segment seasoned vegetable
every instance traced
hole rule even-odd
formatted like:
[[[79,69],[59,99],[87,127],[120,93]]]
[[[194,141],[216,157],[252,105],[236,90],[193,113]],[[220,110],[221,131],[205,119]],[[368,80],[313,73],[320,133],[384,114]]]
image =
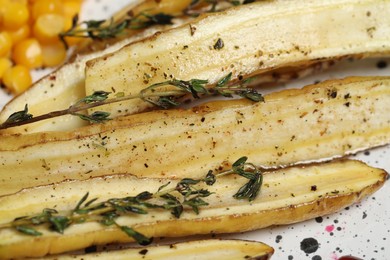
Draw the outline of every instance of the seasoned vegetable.
[[[167,210],[148,206],[142,201],[134,206],[127,206],[122,205],[122,211],[119,215],[102,213],[106,220],[98,223],[93,214],[88,214],[88,209],[99,202],[111,199],[111,203],[116,203],[123,197],[127,197],[127,201],[135,201],[128,196],[135,196],[141,200],[146,192],[154,193],[166,188],[167,179],[139,178],[129,175],[113,175],[88,179],[83,181],[64,181],[59,183],[33,187],[14,194],[0,197],[0,257],[40,256],[84,248],[94,244],[103,244],[115,242],[129,242],[142,236],[149,237],[175,237],[198,234],[241,232],[270,226],[297,222],[338,211],[373,193],[384,184],[387,174],[383,170],[372,168],[358,161],[338,161],[329,163],[315,164],[302,167],[297,166],[265,173],[263,179],[263,184],[259,196],[251,202],[235,199],[236,190],[248,181],[244,178],[240,178],[235,175],[227,175],[217,179],[214,184],[198,187],[208,191],[210,195],[202,199],[207,203],[200,207],[197,215],[191,206],[185,206],[182,213],[179,217]],[[39,225],[41,217],[36,217],[33,224],[19,226],[20,221],[33,214],[50,215],[51,221],[57,227],[51,231],[47,225]],[[71,213],[73,217],[82,216],[78,221],[72,221],[67,217],[62,217],[66,212]],[[167,205],[172,205],[175,198],[173,194],[169,197],[165,197]],[[90,197],[80,200],[88,191]],[[170,185],[175,186],[177,181],[171,180]],[[65,229],[58,230],[57,226],[61,226]],[[90,198],[99,198],[90,202]],[[139,235],[134,238],[134,231]]]
[[[57,256],[53,259],[63,260],[70,259],[82,259],[86,260],[91,259],[106,259],[119,260],[132,259],[137,260],[146,259],[161,260],[165,259],[170,260],[181,260],[184,258],[189,260],[194,259],[213,260],[217,257],[224,260],[253,259],[265,260],[270,259],[273,253],[273,248],[259,242],[235,240],[206,240],[183,242],[169,245],[165,245],[143,248],[133,248],[115,251],[90,254],[80,255]]]
[[[333,0],[321,1],[304,0],[300,1],[282,1],[263,1],[235,7],[219,13],[202,16],[198,19],[176,28],[128,45],[114,53],[89,61],[86,68],[86,90],[87,96],[98,90],[135,95],[148,85],[172,79],[188,80],[194,78],[209,80],[209,84],[213,84],[230,72],[234,81],[281,67],[292,66],[349,56],[366,56],[385,55],[390,53],[390,17],[386,14],[390,7],[390,0],[366,0],[362,1],[348,0],[337,1]],[[113,116],[141,112],[152,105],[139,99],[110,105],[103,109]]]
[[[244,155],[259,166],[269,167],[294,164],[301,161],[319,160],[324,158],[342,156],[373,147],[383,145],[390,142],[389,108],[390,100],[390,79],[386,77],[368,77],[329,81],[301,89],[287,90],[265,96],[265,102],[255,103],[246,100],[228,101],[205,104],[195,109],[156,111],[120,118],[69,132],[47,132],[27,135],[3,136],[0,143],[0,195],[14,193],[24,188],[58,182],[67,179],[85,179],[95,176],[126,173],[144,177],[160,177],[164,178],[186,176],[197,178],[203,175],[203,170],[228,167],[238,158]]]
[[[268,79],[274,80],[272,71],[286,71],[294,76],[294,70],[314,65],[324,61],[351,57],[362,58],[388,54],[390,50],[389,18],[386,14],[390,4],[388,0],[366,0],[358,2],[351,0],[337,1],[333,0],[321,1],[264,1],[239,6],[224,12],[200,16],[196,21],[189,21],[177,29],[171,30],[162,29],[161,33],[151,36],[158,28],[153,27],[149,32],[124,41],[109,48],[104,52],[82,58],[71,65],[66,65],[63,69],[39,82],[37,86],[8,104],[0,115],[0,121],[4,122],[12,113],[22,110],[27,103],[31,112],[35,116],[48,112],[66,108],[86,95],[102,90],[109,92],[132,94],[136,95],[147,86],[174,78],[184,80],[195,78],[208,79],[211,85],[232,71],[234,80],[253,76],[266,74]],[[67,116],[56,119],[48,120],[26,126],[0,131],[4,133],[23,133],[56,130],[63,131],[80,127],[84,123],[76,118]],[[151,108],[151,104],[138,100],[134,100],[106,109],[113,116],[138,112]],[[123,47],[125,43],[132,43],[114,55],[105,56],[100,59],[91,61],[87,71],[88,80],[86,94],[84,90],[85,82],[84,67],[86,61],[110,53]],[[224,47],[214,49],[217,42]]]
[[[152,35],[158,31],[175,26],[184,22],[178,19],[171,25],[156,25],[150,28],[143,30],[133,30],[127,33],[128,37],[112,44],[108,47],[104,48],[99,47],[97,51],[93,52],[84,50],[82,55],[76,55],[71,62],[65,64],[55,71],[46,76],[37,82],[29,89],[13,99],[10,103],[6,105],[0,114],[0,121],[4,120],[12,113],[19,110],[28,104],[31,112],[35,115],[43,114],[47,112],[65,108],[72,104],[79,99],[85,96],[84,82],[85,76],[84,77],[85,62],[91,59],[114,51],[131,42],[139,40],[148,36]],[[73,117],[63,117],[58,120],[42,122],[26,127],[1,132],[4,133],[21,133],[56,130],[65,130],[77,128],[85,124],[83,121]],[[154,1],[137,1],[131,4],[115,16],[116,20],[121,19],[130,10],[134,9],[138,13],[145,8],[150,8],[157,3]],[[178,12],[177,8],[184,9],[183,3],[187,1],[177,0],[167,0],[159,2],[165,11]],[[81,48],[86,48],[91,44],[88,40],[87,43],[83,43]],[[73,37],[65,37],[68,40]]]

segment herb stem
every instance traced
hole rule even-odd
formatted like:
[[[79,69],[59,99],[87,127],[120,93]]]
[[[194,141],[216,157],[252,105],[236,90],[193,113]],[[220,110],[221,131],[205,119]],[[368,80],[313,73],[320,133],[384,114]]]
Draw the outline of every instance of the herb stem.
[[[54,111],[41,115],[35,117],[28,113],[28,108],[26,104],[24,110],[13,113],[4,123],[0,124],[0,130],[32,123],[57,117],[67,115],[77,116],[84,120],[94,123],[98,123],[108,120],[109,113],[100,111],[97,111],[89,115],[83,114],[78,112],[100,106],[135,99],[139,99],[165,109],[174,106],[180,105],[176,98],[189,93],[193,98],[198,99],[203,95],[208,95],[217,94],[226,97],[233,97],[233,95],[238,95],[255,102],[264,101],[263,97],[256,90],[240,85],[227,85],[231,79],[232,73],[230,73],[220,80],[213,86],[207,86],[209,80],[192,79],[187,81],[174,79],[153,84],[141,90],[138,94],[123,95],[112,98],[108,98],[109,92],[101,91],[96,91],[92,94],[81,99],[67,109]],[[162,89],[163,85],[170,88]]]
[[[19,126],[34,123],[40,121],[58,117],[66,115],[77,115],[78,112],[87,110],[92,108],[110,104],[123,101],[142,98],[158,97],[171,96],[179,96],[184,94],[184,91],[178,90],[172,90],[170,91],[159,92],[136,94],[138,95],[131,95],[120,97],[118,97],[86,104],[85,103],[73,105],[66,109],[54,111],[44,114],[27,119],[27,120],[12,122],[0,124],[0,130],[3,129]]]

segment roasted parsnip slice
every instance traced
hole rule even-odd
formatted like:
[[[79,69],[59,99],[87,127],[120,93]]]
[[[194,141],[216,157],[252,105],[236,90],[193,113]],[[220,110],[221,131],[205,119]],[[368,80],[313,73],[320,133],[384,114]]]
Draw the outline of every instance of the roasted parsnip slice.
[[[216,258],[225,260],[250,259],[266,260],[270,259],[274,251],[272,247],[262,243],[253,241],[233,240],[219,240],[213,239],[211,240],[203,240],[178,243],[170,245],[164,245],[142,248],[134,248],[83,255],[78,255],[58,256],[48,259],[56,259],[60,260],[73,259],[82,259],[86,260],[91,259],[110,259],[114,260],[127,259],[146,259],[161,260],[165,259],[170,260],[194,259],[215,260]]]
[[[245,155],[260,166],[267,167],[285,166],[303,161],[317,160],[329,157],[336,157],[377,146],[383,145],[390,142],[390,77],[363,77],[329,81],[299,89],[292,89],[266,95],[264,103],[250,103],[246,101],[221,101],[207,109],[208,105],[203,105],[204,109],[155,111],[126,117],[120,120],[112,120],[105,124],[86,127],[72,132],[43,133],[2,137],[0,144],[0,195],[10,194],[25,188],[59,182],[65,179],[86,179],[90,177],[111,174],[129,173],[143,177],[157,177],[161,178],[186,176],[199,177],[208,169],[217,169],[231,164],[238,158]]]
[[[86,93],[90,94],[98,90],[121,92],[128,94],[136,94],[149,85],[172,79],[186,80],[195,79],[207,79],[212,85],[232,71],[232,79],[241,79],[281,67],[294,66],[346,56],[363,56],[388,55],[390,51],[390,17],[386,14],[390,8],[390,0],[341,0],[313,1],[309,0],[295,1],[278,0],[257,2],[232,8],[220,13],[205,15],[190,23],[131,44],[114,53],[89,61],[86,68]],[[110,112],[113,116],[141,112],[152,105],[139,99],[126,102],[113,104],[99,109]]]
[[[383,170],[370,167],[361,162],[347,160],[327,163],[291,167],[264,173],[262,187],[258,196],[252,201],[234,199],[233,196],[241,186],[247,182],[245,178],[234,175],[225,175],[216,178],[216,182],[212,186],[201,185],[197,188],[206,189],[213,194],[203,199],[209,204],[199,207],[199,213],[195,215],[190,206],[185,206],[180,218],[175,218],[169,210],[148,208],[146,214],[126,214],[115,218],[116,225],[107,226],[94,222],[94,213],[88,213],[83,217],[84,223],[71,222],[62,234],[50,231],[47,225],[30,226],[42,234],[38,236],[30,236],[18,232],[13,221],[16,217],[27,216],[41,213],[43,209],[56,209],[61,216],[71,216],[81,197],[89,191],[90,198],[99,198],[97,202],[137,195],[146,191],[152,193],[161,192],[161,187],[170,180],[166,179],[139,178],[129,175],[116,175],[92,178],[81,181],[69,181],[26,189],[17,193],[0,197],[0,257],[4,258],[30,256],[40,256],[84,248],[94,244],[103,244],[115,242],[129,242],[134,240],[123,232],[120,227],[126,226],[148,237],[175,237],[199,234],[239,232],[263,228],[272,225],[288,224],[335,212],[373,193],[383,185],[388,174]],[[168,184],[176,187],[175,179]],[[170,185],[163,188],[170,189]]]
[[[172,15],[173,16],[182,16],[185,9],[190,5],[191,1],[189,0],[162,0],[158,1],[152,0],[137,0],[132,2],[126,6],[113,15],[112,18],[107,20],[103,25],[103,26],[107,25],[112,22],[118,23],[122,22],[127,19],[138,16],[142,13],[145,13],[149,15],[155,15],[159,13]],[[140,32],[134,28],[125,28],[124,31],[112,38],[101,39],[99,40],[88,38],[84,39],[81,43],[76,46],[76,50],[72,54],[73,58],[80,54],[86,54],[102,50],[117,42],[129,37]],[[140,31],[144,28],[139,28]],[[141,17],[141,19],[145,17]]]
[[[5,122],[10,115],[17,111],[23,110],[27,103],[29,112],[35,116],[47,113],[47,112],[59,110],[67,108],[85,96],[85,65],[88,60],[113,52],[130,43],[154,34],[159,31],[185,23],[186,19],[175,19],[173,25],[157,25],[149,28],[142,31],[138,31],[130,36],[104,49],[98,51],[76,56],[71,62],[65,64],[53,72],[34,83],[29,89],[9,102],[3,109],[0,114],[0,122]],[[24,133],[28,133],[44,131],[64,131],[78,128],[85,125],[87,122],[73,116],[64,116],[57,118],[43,121],[19,127],[1,130],[0,134]]]
[[[127,30],[113,39],[107,39],[99,41],[93,41],[85,40],[71,58],[70,61],[52,73],[35,83],[27,91],[11,100],[0,113],[0,123],[4,122],[11,114],[22,109],[28,104],[29,113],[36,116],[52,111],[61,110],[67,108],[85,96],[85,63],[89,60],[113,52],[130,43],[150,36],[160,31],[175,27],[193,20],[193,16],[187,16],[183,15],[183,10],[190,4],[190,0],[164,0],[160,1],[148,0],[136,0],[130,4],[113,16],[113,21],[120,21],[127,18],[129,13],[136,15],[145,11],[149,14],[163,13],[175,16],[176,18],[172,20],[173,25],[155,25],[148,28],[136,30],[132,29]],[[77,128],[87,124],[85,122],[76,117],[68,116],[57,118],[23,126],[4,130],[0,130],[0,134],[24,133],[28,133],[44,131],[64,131]],[[232,5],[221,2],[217,4],[219,11],[228,8]],[[210,9],[198,10],[203,13]],[[206,2],[206,6],[211,4]]]

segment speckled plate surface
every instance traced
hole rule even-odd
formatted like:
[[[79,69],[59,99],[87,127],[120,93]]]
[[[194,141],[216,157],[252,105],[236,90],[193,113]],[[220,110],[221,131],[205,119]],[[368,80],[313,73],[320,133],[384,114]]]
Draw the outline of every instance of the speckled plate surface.
[[[257,231],[229,235],[224,237],[257,240],[268,244],[276,249],[273,259],[291,259],[335,260],[344,255],[353,255],[362,259],[369,259],[383,260],[390,259],[390,183],[386,182],[382,189],[370,197],[337,213],[297,224],[273,227]],[[278,89],[299,87],[327,79],[339,78],[348,76],[367,75],[390,75],[390,59],[372,59],[361,61],[346,61],[339,64],[324,73],[318,74],[278,87]],[[106,18],[132,0],[86,0],[83,7],[83,19],[101,19]],[[390,145],[352,156],[353,158],[362,160],[373,166],[382,168],[390,172]],[[307,238],[314,238],[320,246],[316,252],[307,255],[301,248],[301,242]],[[0,109],[11,97],[0,90]],[[34,73],[35,80],[47,71],[41,71]]]

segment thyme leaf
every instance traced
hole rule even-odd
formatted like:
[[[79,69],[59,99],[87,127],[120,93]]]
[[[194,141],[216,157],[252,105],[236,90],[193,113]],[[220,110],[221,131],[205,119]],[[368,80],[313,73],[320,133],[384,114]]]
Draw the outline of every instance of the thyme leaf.
[[[19,111],[12,113],[4,123],[4,125],[20,122],[23,122],[28,120],[32,118],[33,117],[32,115],[28,113],[28,106],[29,105],[25,104],[24,110]]]
[[[71,224],[71,220],[68,217],[64,216],[50,216],[48,220],[48,221],[51,225],[51,229],[59,233],[63,234],[64,230]]]
[[[75,115],[79,117],[80,119],[91,122],[92,123],[100,123],[109,120],[110,113],[102,111],[96,111],[91,114],[92,115],[88,115],[77,113],[73,113],[73,115]]]
[[[167,108],[175,107],[180,105],[180,103],[175,100],[174,97],[170,96],[171,97],[160,97],[156,103],[155,104],[155,105],[164,109],[169,109]]]
[[[31,223],[35,225],[38,225],[47,222],[50,217],[54,214],[59,213],[56,210],[52,209],[43,209],[42,213],[31,218]]]
[[[77,204],[73,211],[76,212],[78,211],[84,202],[88,199],[89,193],[88,191],[80,200]]]
[[[177,218],[181,218],[180,217],[183,212],[184,208],[182,204],[177,197],[173,196],[172,194],[166,193],[162,195],[159,197],[166,201],[167,202],[163,205],[165,209],[170,210],[171,210],[171,214]]]
[[[212,170],[209,170],[206,176],[203,181],[207,184],[205,185],[212,186],[216,181],[216,176],[214,175]]]
[[[168,186],[171,182],[167,182],[167,183],[163,185],[158,188],[158,192],[159,192]]]
[[[26,226],[22,225],[20,226],[16,226],[16,230],[24,234],[32,236],[41,236],[42,234],[42,233],[38,231],[33,228]]]
[[[158,13],[153,15],[146,12],[141,12],[140,14],[132,19],[130,19],[128,24],[128,28],[133,29],[140,29],[149,27],[157,24],[160,25],[167,25],[172,24],[173,16],[169,14],[162,13]]]
[[[207,206],[210,204],[204,201],[204,200],[197,196],[197,197],[192,198],[183,202],[184,205],[189,205],[196,214],[199,214],[199,207],[203,206]]]
[[[235,161],[232,165],[234,167],[242,167],[246,162],[248,158],[249,157],[244,156]]]
[[[124,232],[130,237],[134,238],[135,241],[139,244],[145,246],[151,244],[153,240],[152,238],[148,238],[142,234],[134,230],[134,229],[127,226],[120,226],[121,230]]]
[[[119,217],[119,214],[117,212],[113,211],[112,211],[110,212],[109,212],[102,214],[102,220],[100,220],[100,223],[106,226],[110,226],[114,224],[115,224],[115,219]]]
[[[73,107],[78,105],[82,103],[87,104],[93,103],[96,102],[103,101],[107,99],[110,92],[102,91],[94,91],[96,92],[92,92],[94,93],[83,98],[78,101],[77,102]]]
[[[232,72],[229,73],[224,77],[217,82],[216,87],[216,88],[220,88],[226,86],[227,83],[230,82],[232,76]]]
[[[247,183],[243,185],[233,197],[237,199],[248,199],[249,201],[253,201],[257,196],[259,191],[262,184],[263,178],[261,173],[257,172],[256,172],[253,177]]]
[[[256,102],[264,102],[264,97],[259,93],[253,89],[248,89],[246,90],[238,91],[237,94],[242,97],[250,100]]]

